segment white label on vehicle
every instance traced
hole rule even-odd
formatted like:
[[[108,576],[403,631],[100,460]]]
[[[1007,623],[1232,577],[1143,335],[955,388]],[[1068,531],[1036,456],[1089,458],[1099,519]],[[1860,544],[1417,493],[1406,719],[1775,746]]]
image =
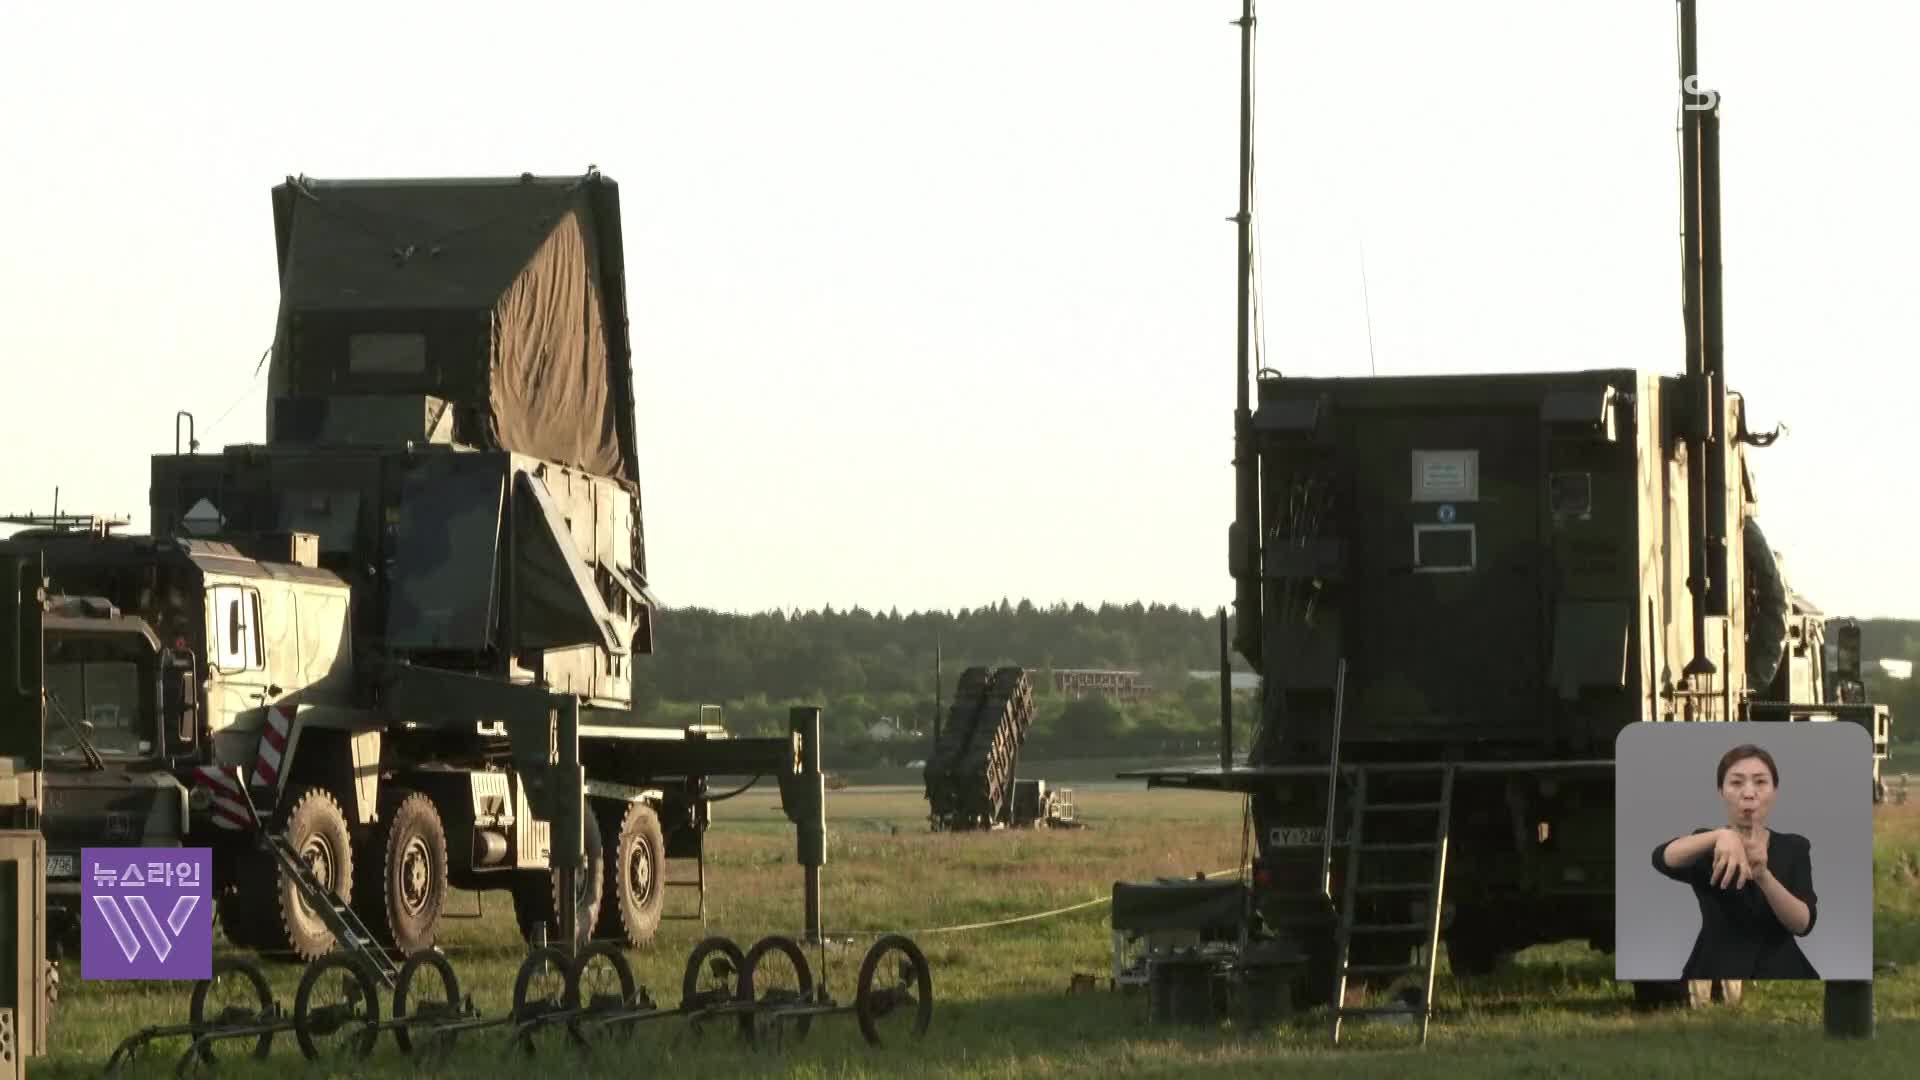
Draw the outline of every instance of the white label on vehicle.
[[[74,878],[78,876],[77,871],[76,856],[72,854],[49,854],[46,861],[47,875],[54,878]]]
[[[1314,827],[1274,827],[1269,830],[1269,847],[1321,847],[1324,833],[1322,828]]]

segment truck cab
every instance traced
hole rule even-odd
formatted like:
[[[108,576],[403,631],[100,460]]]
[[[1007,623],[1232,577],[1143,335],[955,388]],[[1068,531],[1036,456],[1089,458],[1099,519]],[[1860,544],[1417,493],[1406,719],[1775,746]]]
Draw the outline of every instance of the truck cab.
[[[171,771],[171,755],[182,741],[166,720],[179,717],[191,662],[164,648],[146,620],[124,614],[102,597],[49,597],[43,623],[45,726],[45,787],[42,826],[48,849],[47,886],[51,936],[58,948],[78,949],[81,854],[83,848],[116,846],[179,847],[192,826],[187,792]]]

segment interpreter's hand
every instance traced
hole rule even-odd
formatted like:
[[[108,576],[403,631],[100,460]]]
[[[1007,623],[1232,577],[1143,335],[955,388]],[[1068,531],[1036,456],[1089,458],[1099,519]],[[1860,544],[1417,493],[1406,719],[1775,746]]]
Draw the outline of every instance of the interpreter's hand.
[[[1747,844],[1741,836],[1729,827],[1717,831],[1713,854],[1713,866],[1710,880],[1716,887],[1737,889],[1745,886],[1753,876],[1747,857]]]
[[[1745,859],[1752,878],[1756,880],[1763,875],[1767,867],[1767,839],[1763,833],[1756,832],[1743,838]]]

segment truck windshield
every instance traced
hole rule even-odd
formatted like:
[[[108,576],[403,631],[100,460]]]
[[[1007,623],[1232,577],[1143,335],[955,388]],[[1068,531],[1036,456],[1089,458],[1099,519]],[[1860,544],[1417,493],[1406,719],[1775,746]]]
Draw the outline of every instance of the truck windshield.
[[[80,758],[85,755],[74,727],[79,727],[102,758],[143,758],[155,754],[153,725],[147,721],[152,691],[146,687],[141,665],[131,660],[98,655],[58,659],[50,655],[45,671],[49,714],[58,709],[73,722],[69,725],[50,715],[46,728],[46,752],[49,757]]]

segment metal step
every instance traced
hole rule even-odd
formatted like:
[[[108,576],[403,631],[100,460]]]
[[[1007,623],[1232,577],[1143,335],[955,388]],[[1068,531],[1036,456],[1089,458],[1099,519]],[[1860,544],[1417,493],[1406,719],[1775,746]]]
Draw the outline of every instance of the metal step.
[[[1430,884],[1423,882],[1398,882],[1394,883],[1364,884],[1356,883],[1355,888],[1356,893],[1365,894],[1376,894],[1406,892],[1413,892],[1424,893],[1430,891]]]
[[[1387,843],[1361,844],[1354,850],[1359,853],[1382,852],[1400,852],[1433,851],[1438,850],[1438,842],[1397,842]]]
[[[1424,923],[1406,923],[1402,924],[1355,924],[1349,928],[1351,933],[1388,933],[1425,932],[1429,927]]]
[[[1420,1016],[1425,1010],[1418,1007],[1405,1004],[1390,1006],[1343,1007],[1339,1011],[1341,1017],[1357,1017],[1395,1015]]]
[[[1344,971],[1349,974],[1404,974],[1425,971],[1424,965],[1413,964],[1355,965],[1349,964],[1344,967]]]
[[[703,847],[700,856],[692,860],[683,859],[663,860],[663,863],[695,861],[695,877],[675,879],[670,875],[663,878],[661,884],[664,889],[698,889],[694,911],[690,913],[674,913],[667,911],[663,900],[662,921],[695,921],[705,924],[705,872]]]

